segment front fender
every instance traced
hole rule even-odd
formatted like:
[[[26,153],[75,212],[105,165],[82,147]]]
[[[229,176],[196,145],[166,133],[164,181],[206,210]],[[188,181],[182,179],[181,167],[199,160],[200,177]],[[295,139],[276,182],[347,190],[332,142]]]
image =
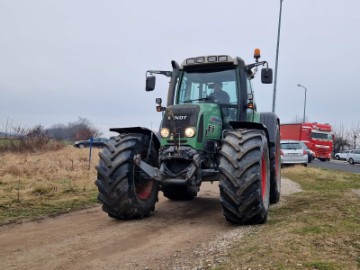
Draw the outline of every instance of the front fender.
[[[142,134],[147,135],[152,138],[152,140],[157,150],[160,148],[160,141],[157,134],[151,130],[147,128],[143,127],[127,127],[123,128],[110,128],[110,131],[116,132],[120,134],[128,133],[126,134],[133,133]]]

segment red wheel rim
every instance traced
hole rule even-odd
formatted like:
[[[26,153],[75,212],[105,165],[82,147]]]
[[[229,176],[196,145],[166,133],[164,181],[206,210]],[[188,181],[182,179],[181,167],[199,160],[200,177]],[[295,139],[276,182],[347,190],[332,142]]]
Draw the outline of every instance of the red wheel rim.
[[[262,157],[261,174],[261,191],[262,199],[264,200],[266,192],[267,178],[267,170],[266,161],[264,153],[263,153]]]
[[[151,193],[153,186],[153,180],[149,180],[151,181],[142,181],[135,183],[135,188],[136,194],[138,198],[144,200],[148,199]],[[146,156],[147,156],[147,152],[146,151],[142,151],[140,154],[142,159],[146,162],[147,161]],[[136,178],[139,177],[139,173],[138,175],[134,177]],[[137,174],[135,170],[134,169],[134,174]]]
[[[154,182],[150,181],[145,184],[136,187],[136,192],[138,197],[143,200],[147,199],[150,196],[153,185],[153,183]]]

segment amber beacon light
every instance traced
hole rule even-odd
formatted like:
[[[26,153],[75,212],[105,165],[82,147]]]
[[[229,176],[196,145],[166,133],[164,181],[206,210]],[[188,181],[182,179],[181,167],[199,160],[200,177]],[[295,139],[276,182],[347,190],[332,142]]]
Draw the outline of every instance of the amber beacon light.
[[[258,48],[257,47],[254,51],[254,57],[257,61],[260,57],[262,55],[260,53],[260,49]]]

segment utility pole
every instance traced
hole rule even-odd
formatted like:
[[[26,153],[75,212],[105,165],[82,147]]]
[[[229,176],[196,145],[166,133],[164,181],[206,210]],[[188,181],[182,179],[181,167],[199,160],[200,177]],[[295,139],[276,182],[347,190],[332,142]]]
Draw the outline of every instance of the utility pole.
[[[276,54],[275,67],[274,82],[273,97],[272,112],[275,113],[276,94],[277,80],[278,61],[279,50],[280,36],[281,21],[282,11],[282,4],[283,0],[280,0],[280,10],[279,14],[278,31],[277,41]]]
[[[304,105],[303,120],[303,124],[305,122],[305,118],[306,104],[306,96],[307,88],[300,84],[297,84],[298,87],[302,87],[305,91]]]

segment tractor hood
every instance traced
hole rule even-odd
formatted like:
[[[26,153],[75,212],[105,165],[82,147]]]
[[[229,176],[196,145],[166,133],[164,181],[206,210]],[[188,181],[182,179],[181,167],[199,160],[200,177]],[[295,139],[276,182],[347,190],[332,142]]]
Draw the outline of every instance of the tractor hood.
[[[199,103],[195,104],[181,104],[168,106],[164,114],[161,130],[166,132],[160,132],[162,137],[161,142],[161,146],[172,145],[178,145],[178,144],[190,146],[197,150],[204,150],[206,141],[211,140],[219,140],[221,136],[222,124],[222,118],[219,106],[213,103]]]

